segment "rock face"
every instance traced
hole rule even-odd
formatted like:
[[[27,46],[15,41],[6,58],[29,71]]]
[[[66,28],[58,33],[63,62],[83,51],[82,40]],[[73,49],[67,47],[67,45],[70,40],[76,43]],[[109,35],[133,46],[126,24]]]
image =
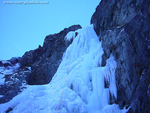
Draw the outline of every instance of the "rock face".
[[[31,68],[31,73],[28,75],[27,80],[28,84],[33,85],[38,85],[45,84],[49,83],[57,70],[58,67],[60,63],[64,52],[71,42],[72,41],[68,41],[64,40],[65,37],[69,31],[74,31],[81,28],[81,26],[79,25],[74,25],[68,28],[65,28],[64,30],[57,34],[51,35],[46,36],[45,40],[44,41],[43,47],[39,46],[39,48],[25,53],[21,59],[20,61],[21,65],[21,67],[28,66],[32,67]]]
[[[20,67],[19,60],[21,58],[13,58],[10,60],[4,61],[0,61],[0,89],[0,104],[3,103],[10,101],[11,99],[19,93],[23,91],[26,87],[27,83],[26,80],[26,76],[30,73],[30,69],[29,67],[25,67],[21,69]]]
[[[115,103],[119,104],[122,109],[125,106],[129,106],[131,107],[128,112],[131,113],[135,112],[138,113],[146,113],[150,112],[150,22],[150,0],[102,0],[96,9],[96,10],[91,19],[91,24],[93,24],[96,32],[102,42],[102,46],[104,50],[102,65],[103,67],[106,63],[106,61],[112,53],[114,55],[117,62],[116,76],[117,92],[117,100],[111,99],[110,103]]]

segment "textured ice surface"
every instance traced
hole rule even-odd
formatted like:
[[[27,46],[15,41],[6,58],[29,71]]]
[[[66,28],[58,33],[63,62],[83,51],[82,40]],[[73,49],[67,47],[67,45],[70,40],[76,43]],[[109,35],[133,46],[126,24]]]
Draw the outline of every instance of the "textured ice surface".
[[[60,113],[118,113],[127,111],[125,110],[120,110],[117,104],[109,105],[109,98],[110,94],[117,98],[117,93],[115,79],[115,74],[116,62],[113,56],[111,55],[107,62],[105,67],[101,67],[101,65],[103,50],[101,46],[101,43],[94,30],[92,25],[80,30],[79,34],[74,38],[74,32],[68,33],[66,37],[67,40],[73,39],[72,43],[67,49],[63,56],[62,61],[57,71],[52,80],[49,84],[45,85],[34,86],[30,86],[20,94],[12,99],[11,101],[5,104],[0,104],[0,112],[3,113],[10,107],[13,108],[12,113],[58,113],[58,109]],[[110,84],[108,88],[105,88],[104,83],[105,78]],[[60,110],[59,108],[60,105]]]

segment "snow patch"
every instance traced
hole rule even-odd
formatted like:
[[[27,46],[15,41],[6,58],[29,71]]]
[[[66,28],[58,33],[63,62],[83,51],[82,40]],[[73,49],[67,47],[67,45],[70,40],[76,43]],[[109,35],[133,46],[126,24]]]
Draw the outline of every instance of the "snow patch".
[[[66,36],[65,35],[65,40],[71,41],[73,39],[83,30],[81,29],[77,29],[79,30],[73,31],[68,32]]]
[[[18,62],[15,66],[1,67],[0,68],[0,85],[3,85],[5,81],[5,75],[13,74],[18,68],[19,70],[20,65]],[[7,61],[5,61],[3,59],[3,64],[4,62],[7,63],[11,63]]]
[[[0,98],[4,97],[4,95],[0,95]]]
[[[75,35],[75,32],[74,31],[70,31],[65,37],[65,40],[71,41],[69,40],[74,39]]]

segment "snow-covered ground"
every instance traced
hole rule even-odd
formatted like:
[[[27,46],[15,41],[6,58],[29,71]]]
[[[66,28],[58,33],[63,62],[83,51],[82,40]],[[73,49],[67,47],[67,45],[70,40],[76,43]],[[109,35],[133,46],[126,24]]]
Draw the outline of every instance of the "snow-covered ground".
[[[97,37],[92,25],[78,31],[77,30],[78,34],[75,38],[75,32],[71,32],[66,36],[66,40],[71,40],[73,37],[73,42],[67,49],[63,56],[62,61],[58,69],[51,82],[47,85],[29,86],[21,93],[15,97],[7,103],[0,105],[0,113],[4,113],[9,108],[14,109],[9,113],[122,113],[126,112],[126,109],[122,110],[119,109],[118,105],[114,104],[109,106],[109,98],[110,94],[117,98],[117,92],[115,80],[115,69],[117,64],[112,55],[108,60],[105,67],[101,67],[101,65],[103,50],[101,46],[101,42],[99,42],[99,37]],[[104,84],[104,79],[106,79],[110,85],[109,84],[109,88],[105,88]]]

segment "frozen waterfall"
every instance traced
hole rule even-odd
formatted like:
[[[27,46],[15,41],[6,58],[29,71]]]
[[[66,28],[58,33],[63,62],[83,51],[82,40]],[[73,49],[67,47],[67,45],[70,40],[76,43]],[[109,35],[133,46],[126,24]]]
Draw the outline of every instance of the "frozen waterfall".
[[[120,110],[117,104],[109,105],[110,94],[115,97],[113,98],[117,98],[117,92],[115,80],[115,70],[117,65],[115,60],[112,54],[107,61],[105,67],[101,67],[102,56],[103,52],[103,48],[101,47],[101,43],[93,28],[92,25],[83,29],[73,32],[69,32],[64,39],[69,40],[73,39],[72,43],[67,49],[63,56],[62,61],[57,71],[52,80],[49,84],[45,85],[33,86],[28,86],[28,88],[18,95],[11,100],[10,102],[0,105],[0,113],[4,113],[9,108],[13,109],[10,113],[58,113],[59,105],[60,107],[59,113],[118,113],[125,113],[127,109]],[[105,89],[105,81],[109,82],[109,87]],[[78,32],[78,34],[75,38],[75,32]],[[62,92],[63,89],[63,94]],[[62,99],[61,97],[62,94]]]

